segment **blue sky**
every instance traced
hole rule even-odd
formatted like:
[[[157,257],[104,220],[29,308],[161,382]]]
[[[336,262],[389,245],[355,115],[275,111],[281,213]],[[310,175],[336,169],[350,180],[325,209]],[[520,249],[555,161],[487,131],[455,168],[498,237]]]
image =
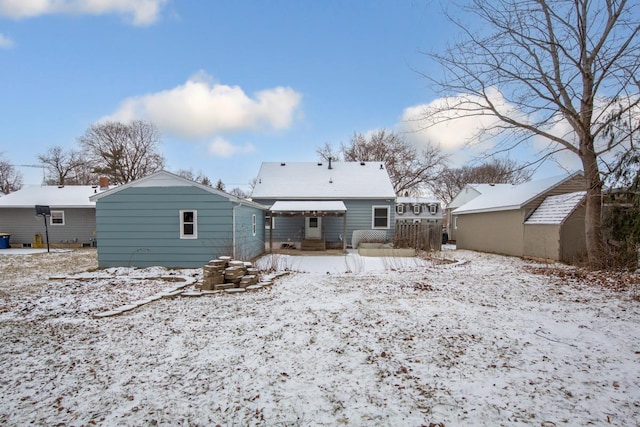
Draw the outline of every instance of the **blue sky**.
[[[76,140],[95,121],[142,119],[155,122],[164,137],[160,149],[167,161],[166,170],[190,169],[195,173],[202,172],[214,181],[221,178],[228,188],[239,187],[245,189],[263,161],[317,161],[315,150],[326,142],[336,145],[347,143],[355,131],[365,133],[381,128],[401,130],[408,113],[436,98],[422,74],[439,72],[422,52],[440,49],[458,32],[445,20],[438,0],[276,0],[268,1],[230,0],[208,1],[166,0],[0,0],[0,147],[5,159],[17,165],[38,163],[36,157],[55,145],[76,149]],[[460,166],[473,154],[462,148],[457,128],[452,136],[445,131],[409,136],[415,144],[438,143],[451,157],[452,165]],[[43,173],[37,168],[18,167],[26,184],[40,184]]]

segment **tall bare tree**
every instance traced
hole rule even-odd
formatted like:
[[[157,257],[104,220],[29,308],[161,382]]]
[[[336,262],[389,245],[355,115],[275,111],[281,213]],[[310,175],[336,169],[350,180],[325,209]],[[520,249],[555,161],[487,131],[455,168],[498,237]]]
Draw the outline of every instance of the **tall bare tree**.
[[[640,64],[640,26],[637,1],[617,0],[470,0],[465,8],[474,20],[467,23],[453,21],[460,25],[462,37],[443,52],[429,54],[442,68],[441,77],[428,76],[445,97],[443,102],[425,111],[426,127],[461,117],[479,116],[493,118],[496,124],[482,130],[484,134],[507,136],[509,143],[500,147],[505,150],[536,137],[547,140],[548,150],[540,156],[562,151],[571,153],[581,162],[587,183],[585,232],[589,263],[598,265],[601,242],[600,218],[604,163],[617,151],[628,149],[630,138],[639,130],[638,110],[640,83],[638,75]],[[631,116],[631,127],[617,129],[616,139],[607,138],[607,129],[616,125],[616,116]],[[559,132],[561,126],[569,127],[570,131]],[[473,31],[473,23],[478,25],[479,31]]]
[[[48,175],[47,180],[49,184],[60,185],[72,184],[81,185],[86,185],[96,183],[95,177],[90,175],[87,177],[86,170],[91,167],[90,162],[84,158],[81,152],[72,149],[66,150],[60,146],[53,146],[46,151],[46,153],[37,156],[39,162],[45,165]]]
[[[22,175],[15,168],[11,163],[3,158],[3,154],[4,153],[0,152],[0,192],[7,194],[19,190],[22,186]]]
[[[419,151],[398,134],[382,129],[372,134],[368,137],[360,133],[354,133],[349,145],[341,145],[342,158],[346,161],[380,161],[384,163],[393,185],[396,194],[413,193],[419,193],[431,180],[435,179],[446,164],[446,157],[437,146],[431,146]]]
[[[466,184],[475,183],[502,183],[519,184],[530,180],[532,172],[516,161],[508,158],[498,158],[475,166],[467,165],[460,168],[444,168],[440,175],[430,182],[429,187],[433,194],[446,205],[455,197]]]
[[[199,183],[208,186],[213,186],[211,181],[201,170],[196,174],[191,169],[185,170],[187,169],[179,169],[176,174],[182,177]]]
[[[90,157],[95,166],[95,172],[107,176],[113,184],[124,184],[146,176],[163,168],[165,161],[163,157],[159,152],[160,135],[155,125],[149,122],[137,120],[128,123],[112,122],[93,124],[78,141],[83,149]]]

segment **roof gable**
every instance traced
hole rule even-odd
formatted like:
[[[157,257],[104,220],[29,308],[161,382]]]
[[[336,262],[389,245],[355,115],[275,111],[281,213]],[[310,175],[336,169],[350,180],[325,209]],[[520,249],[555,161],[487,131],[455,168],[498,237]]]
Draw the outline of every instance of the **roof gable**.
[[[525,222],[525,224],[562,224],[575,210],[585,198],[586,191],[575,192],[547,197],[542,203]]]
[[[264,162],[261,166],[252,195],[253,199],[303,200],[320,199],[395,199],[395,192],[387,171],[382,162],[296,162],[288,163]]]
[[[480,195],[454,210],[453,214],[463,214],[507,210],[519,209],[532,200],[540,196],[563,183],[577,176],[582,176],[582,172],[576,172],[572,174],[567,174],[531,181],[516,185],[506,184],[497,184],[493,186],[483,187]]]

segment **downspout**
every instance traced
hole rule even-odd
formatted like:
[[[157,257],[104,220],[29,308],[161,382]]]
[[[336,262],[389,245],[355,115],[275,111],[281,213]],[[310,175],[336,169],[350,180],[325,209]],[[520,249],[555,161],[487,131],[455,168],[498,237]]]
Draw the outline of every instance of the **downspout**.
[[[243,203],[239,202],[238,201],[238,205],[232,206],[232,255],[233,259],[236,259],[236,208],[241,207]]]

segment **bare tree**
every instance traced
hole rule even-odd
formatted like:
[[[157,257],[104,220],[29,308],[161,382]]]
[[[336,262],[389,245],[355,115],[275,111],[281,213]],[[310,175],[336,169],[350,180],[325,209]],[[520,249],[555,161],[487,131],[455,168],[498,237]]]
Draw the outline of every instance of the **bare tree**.
[[[0,192],[7,194],[19,190],[22,186],[22,176],[20,172],[16,171],[14,166],[3,158],[3,154],[4,153],[0,152]]]
[[[212,186],[211,180],[200,170],[196,175],[191,169],[187,170],[185,169],[181,169],[175,174],[182,177],[207,186]]]
[[[240,188],[238,187],[234,187],[233,189],[229,191],[229,194],[241,199],[246,199],[250,196],[247,193]]]
[[[429,187],[434,195],[446,205],[455,197],[466,184],[475,183],[502,183],[519,184],[530,180],[532,172],[516,161],[508,158],[499,158],[474,166],[469,165],[458,168],[444,168],[440,175],[430,182]]]
[[[48,149],[46,153],[37,156],[39,162],[45,165],[47,170],[48,175],[47,180],[49,184],[59,185],[72,184],[91,184],[96,182],[95,177],[91,175],[87,176],[86,172],[91,166],[89,161],[84,159],[80,152],[72,149],[66,151],[60,146],[54,146]]]
[[[442,77],[428,76],[445,97],[441,103],[423,112],[427,127],[457,118],[474,116],[495,119],[494,125],[485,127],[478,136],[509,136],[499,149],[505,150],[536,137],[547,140],[548,150],[541,153],[539,160],[562,151],[572,153],[581,163],[586,178],[587,192],[585,231],[589,263],[598,265],[601,242],[601,198],[604,165],[615,151],[628,149],[629,139],[639,130],[638,110],[640,82],[638,75],[640,64],[640,27],[637,2],[622,0],[472,0],[466,10],[481,30],[474,33],[471,23],[457,22],[463,34],[462,38],[443,52],[428,55],[442,66]],[[632,116],[630,127],[617,129],[618,134],[612,141],[605,133],[615,122],[614,116]],[[559,132],[564,125],[569,131]]]
[[[333,146],[326,141],[323,146],[315,150],[318,156],[319,160],[324,161],[328,161],[329,159],[337,161],[341,160],[341,156],[339,152],[335,150]]]
[[[225,191],[225,185],[221,179],[217,179],[219,180],[217,181],[214,188],[221,191]]]
[[[95,165],[95,171],[108,177],[113,184],[124,184],[143,177],[162,169],[165,161],[163,157],[159,152],[160,135],[156,127],[150,122],[136,120],[128,123],[108,122],[91,125],[84,135],[77,140]]]
[[[341,149],[344,161],[380,161],[384,163],[393,185],[396,194],[411,193],[419,193],[429,182],[437,177],[446,164],[446,158],[437,146],[430,146],[420,152],[397,134],[383,129],[376,132],[368,138],[359,133],[354,133],[349,146],[342,145]]]

